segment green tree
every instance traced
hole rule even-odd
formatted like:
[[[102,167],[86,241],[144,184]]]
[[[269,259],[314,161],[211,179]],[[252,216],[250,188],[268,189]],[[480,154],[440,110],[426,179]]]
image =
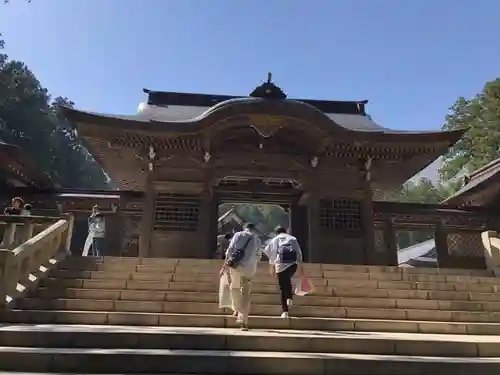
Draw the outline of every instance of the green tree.
[[[430,179],[422,178],[419,180],[410,180],[394,192],[390,198],[390,200],[394,201],[416,203],[424,203],[437,204],[441,202],[451,195],[455,188],[455,184],[443,184],[439,182],[433,183]],[[434,233],[432,231],[424,230],[414,230],[412,231],[404,230],[397,232],[397,240],[398,248],[405,248],[425,241],[434,237]]]
[[[59,155],[64,155],[65,159],[57,157],[52,159],[52,170],[56,172],[60,181],[63,186],[86,189],[105,189],[110,187],[108,179],[101,167],[97,164],[91,154],[81,144],[78,139],[74,128],[67,120],[61,110],[61,106],[72,107],[75,105],[69,99],[61,97],[56,97],[51,104],[51,120],[53,123],[54,129],[51,136]]]
[[[57,98],[52,101],[48,92],[41,84],[25,64],[19,61],[9,60],[5,54],[0,54],[0,139],[4,141],[18,146],[25,150],[36,162],[39,168],[51,176],[54,182],[64,187],[90,189],[103,189],[108,187],[108,178],[82,145],[76,139],[74,130],[61,115],[59,109],[61,105],[74,105],[65,98]]]
[[[469,129],[463,137],[451,148],[449,153],[445,155],[443,164],[440,173],[443,180],[451,180],[456,177],[460,177],[462,173],[467,174],[500,157],[500,78],[486,83],[481,93],[469,100],[462,97],[450,108],[450,112],[446,117],[446,122],[443,126],[443,130]]]
[[[273,233],[276,226],[280,225],[286,227],[289,225],[289,215],[283,208],[278,205],[270,204],[257,204],[244,203],[240,204],[223,204],[219,206],[219,216],[220,216],[227,212],[231,207],[235,207],[237,214],[245,221],[254,223],[265,234]]]
[[[390,200],[402,202],[421,203],[429,203],[438,204],[447,198],[455,189],[455,184],[451,184],[433,183],[429,178],[422,178],[416,181],[411,180],[407,182],[399,188],[394,191],[390,197]]]

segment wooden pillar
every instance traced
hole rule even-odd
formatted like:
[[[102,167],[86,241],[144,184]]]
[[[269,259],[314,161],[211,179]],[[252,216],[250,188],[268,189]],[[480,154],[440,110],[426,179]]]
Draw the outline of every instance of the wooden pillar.
[[[447,238],[448,234],[442,222],[438,222],[436,226],[435,231],[435,245],[437,254],[438,264],[438,268],[445,268],[450,267],[450,256],[448,246]]]
[[[318,263],[322,262],[321,246],[321,242],[319,222],[320,208],[319,206],[320,202],[318,197],[315,192],[311,192],[311,193],[307,202],[309,227],[308,242],[308,248],[309,262]]]
[[[294,202],[291,206],[290,213],[290,231],[292,235],[296,237],[302,249],[304,258],[306,262],[310,261],[308,242],[309,233],[308,224],[308,211],[307,206],[303,206],[298,204],[298,202]]]
[[[218,225],[219,201],[216,193],[212,193],[209,205],[209,210],[208,208],[209,213],[210,223],[208,233],[208,240],[207,242],[210,249],[216,250],[217,246]]]
[[[67,213],[67,205],[66,203],[61,201],[62,202],[57,202],[56,207],[57,205],[58,213],[61,214]]]
[[[127,231],[126,218],[124,212],[127,207],[127,198],[124,193],[121,193],[117,212],[118,220],[120,224],[120,235],[118,256],[123,257],[125,253],[125,240],[124,240],[127,235]]]
[[[153,228],[154,222],[154,218],[155,200],[156,194],[153,183],[153,175],[152,171],[148,171],[147,175],[146,180],[145,192],[143,200],[143,206],[142,217],[140,225],[139,252],[139,258],[148,257],[151,244],[151,239]]]
[[[118,204],[111,204],[111,212],[106,215],[106,246],[105,253],[102,255],[109,256],[118,256],[122,253],[122,249],[123,227],[120,213]]]
[[[398,266],[398,256],[397,251],[398,253],[397,242],[397,236],[393,221],[389,220],[386,224],[384,230],[384,242],[386,246],[386,264],[378,264],[382,265],[393,266]]]
[[[374,265],[378,264],[377,255],[375,250],[374,235],[373,201],[373,196],[371,182],[371,159],[369,159],[365,162],[362,180],[363,197],[361,203],[361,217],[364,236],[365,258],[365,263],[369,265]]]
[[[218,209],[218,203],[216,195],[214,194],[212,190],[207,188],[202,194],[201,208],[200,212],[199,231],[200,248],[204,254],[200,254],[200,258],[210,259],[216,250],[217,244],[217,231]]]
[[[90,215],[90,211],[88,214],[79,212],[71,212],[73,215],[73,225],[70,248],[70,254],[73,256],[81,256],[88,233],[88,216]],[[70,212],[69,211],[70,206],[67,202],[63,201],[56,201],[57,213],[53,215],[62,215]]]

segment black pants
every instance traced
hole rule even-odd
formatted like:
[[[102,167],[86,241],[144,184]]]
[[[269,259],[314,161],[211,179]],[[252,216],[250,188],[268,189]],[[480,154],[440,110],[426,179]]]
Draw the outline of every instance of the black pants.
[[[294,264],[283,271],[278,273],[277,274],[278,281],[281,293],[281,304],[283,313],[288,311],[287,299],[292,299],[293,297],[292,278],[297,270],[297,264]]]

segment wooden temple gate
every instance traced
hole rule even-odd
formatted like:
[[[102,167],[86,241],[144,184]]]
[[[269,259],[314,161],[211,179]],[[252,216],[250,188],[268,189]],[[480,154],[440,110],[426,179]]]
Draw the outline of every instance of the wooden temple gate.
[[[86,231],[86,218],[93,204],[98,203],[108,216],[107,229],[109,255],[125,255],[147,257],[209,257],[215,245],[217,230],[217,210],[219,203],[239,200],[282,205],[291,211],[291,231],[300,241],[310,262],[357,264],[394,264],[394,246],[391,234],[395,225],[415,226],[420,224],[403,220],[400,213],[389,212],[378,201],[447,151],[462,135],[464,131],[430,132],[407,132],[393,131],[374,123],[365,111],[366,101],[291,100],[269,77],[267,81],[254,89],[248,97],[237,97],[145,91],[149,94],[148,104],[157,112],[138,116],[111,116],[66,108],[66,115],[75,125],[82,141],[120,189],[116,192],[70,192],[34,193],[35,207],[40,208],[52,199],[54,210],[74,213],[76,231],[73,249],[78,249]],[[448,249],[465,241],[447,234]],[[445,220],[439,224],[432,219],[438,234],[442,233],[441,224],[448,231],[451,224]],[[437,241],[441,250],[444,240],[438,236]],[[191,114],[181,119],[180,112]],[[458,229],[469,229],[468,224]]]
[[[373,201],[405,181],[445,152],[462,135],[464,131],[419,133],[393,132],[372,123],[365,112],[365,102],[342,102],[286,99],[285,93],[268,79],[247,97],[217,97],[204,95],[149,92],[149,102],[167,110],[171,102],[162,102],[162,95],[176,101],[187,98],[194,104],[210,105],[198,115],[181,121],[167,117],[117,117],[67,109],[67,117],[73,121],[89,150],[123,191],[132,190],[143,194],[141,205],[139,255],[145,257],[209,257],[216,240],[218,203],[240,199],[263,203],[278,203],[290,207],[292,219],[292,231],[300,240],[310,262],[357,264],[380,264],[381,260],[375,249]],[[368,130],[354,128],[358,122],[372,126]]]

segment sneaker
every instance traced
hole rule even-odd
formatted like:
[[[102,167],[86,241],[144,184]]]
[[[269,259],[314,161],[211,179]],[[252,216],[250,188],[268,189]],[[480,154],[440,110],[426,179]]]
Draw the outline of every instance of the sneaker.
[[[249,329],[249,328],[247,324],[242,324],[240,327],[241,330],[244,331],[248,331]]]
[[[290,318],[289,317],[289,313],[288,312],[284,312],[281,314],[281,318],[286,319]]]
[[[293,303],[292,299],[287,299],[286,302],[287,306],[290,307],[294,304]]]
[[[238,325],[242,328],[247,325],[243,319],[243,316],[241,314],[237,314],[236,320],[236,324]]]

